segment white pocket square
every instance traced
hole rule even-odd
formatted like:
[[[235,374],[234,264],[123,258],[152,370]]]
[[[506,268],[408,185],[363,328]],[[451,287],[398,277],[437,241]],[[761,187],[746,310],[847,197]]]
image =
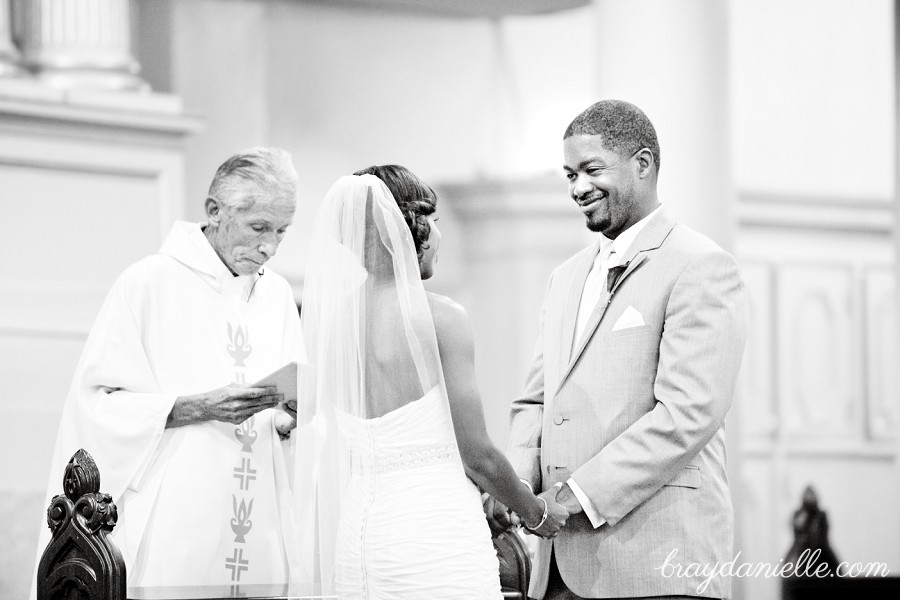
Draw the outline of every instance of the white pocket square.
[[[612,332],[640,326],[645,324],[641,314],[632,306],[628,306],[620,316],[612,328]]]

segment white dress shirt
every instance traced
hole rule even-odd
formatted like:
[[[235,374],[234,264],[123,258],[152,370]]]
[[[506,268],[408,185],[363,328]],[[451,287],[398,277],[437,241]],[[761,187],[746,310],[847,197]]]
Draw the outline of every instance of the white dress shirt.
[[[610,240],[601,234],[600,248],[594,259],[593,264],[588,274],[584,284],[576,320],[575,332],[572,351],[582,336],[585,328],[606,286],[609,268],[616,265],[618,258],[615,248],[615,240]]]

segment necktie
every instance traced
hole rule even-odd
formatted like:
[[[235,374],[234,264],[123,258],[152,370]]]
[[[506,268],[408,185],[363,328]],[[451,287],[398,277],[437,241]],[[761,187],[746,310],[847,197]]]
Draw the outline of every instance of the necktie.
[[[600,250],[586,279],[579,306],[573,343],[577,342],[581,337],[589,319],[607,284],[607,275],[610,265],[614,263],[615,252],[612,241],[608,241]]]

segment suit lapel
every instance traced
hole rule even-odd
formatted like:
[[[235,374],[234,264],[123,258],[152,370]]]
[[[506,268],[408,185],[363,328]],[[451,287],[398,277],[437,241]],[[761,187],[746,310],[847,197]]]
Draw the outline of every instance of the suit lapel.
[[[674,218],[665,207],[662,207],[658,213],[649,221],[628,249],[619,264],[626,267],[610,289],[605,289],[590,317],[581,338],[571,354],[567,365],[562,369],[558,387],[554,392],[554,397],[565,382],[584,350],[588,342],[596,331],[613,297],[631,273],[652,256],[653,251],[657,250],[676,224]],[[588,270],[582,273],[580,269],[575,275],[566,307],[567,312],[564,318],[564,340],[568,340],[569,344],[562,347],[561,356],[566,356],[565,349],[571,347],[580,296]],[[577,295],[574,300],[574,314],[570,320],[568,312],[572,301],[572,290],[577,289]]]

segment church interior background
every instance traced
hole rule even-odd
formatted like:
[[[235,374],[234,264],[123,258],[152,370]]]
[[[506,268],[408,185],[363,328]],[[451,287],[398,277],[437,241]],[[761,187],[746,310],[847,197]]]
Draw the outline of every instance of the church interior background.
[[[590,241],[581,217],[567,198],[561,167],[561,133],[573,116],[599,98],[624,98],[642,107],[657,127],[663,153],[659,196],[684,222],[712,237],[739,257],[750,293],[753,323],[737,398],[728,418],[730,476],[738,524],[735,548],[743,562],[774,564],[785,555],[791,540],[790,519],[807,484],[815,487],[831,524],[831,543],[842,561],[885,563],[894,575],[900,572],[900,403],[897,384],[898,278],[897,5],[890,0],[634,0],[488,1],[386,0],[0,0],[0,441],[0,598],[24,598],[32,572],[50,454],[63,400],[88,329],[110,284],[125,266],[156,250],[174,219],[200,220],[205,191],[217,165],[234,152],[251,145],[275,145],[291,150],[300,178],[299,208],[293,226],[272,264],[301,295],[306,242],[319,201],[335,178],[372,164],[402,163],[438,189],[443,238],[437,275],[428,285],[466,305],[475,325],[478,371],[490,433],[504,446],[508,403],[521,390],[532,351],[543,289],[550,269]],[[735,598],[777,599],[780,581],[760,577],[735,579]]]

